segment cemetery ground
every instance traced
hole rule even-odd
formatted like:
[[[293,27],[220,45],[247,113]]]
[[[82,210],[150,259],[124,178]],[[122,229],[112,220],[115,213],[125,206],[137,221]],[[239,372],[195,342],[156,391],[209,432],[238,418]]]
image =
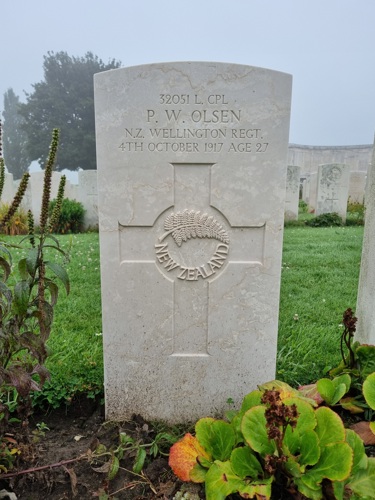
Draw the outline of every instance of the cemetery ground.
[[[21,451],[16,470],[43,468],[25,475],[11,477],[10,482],[19,498],[32,500],[44,497],[49,499],[130,498],[172,498],[182,485],[168,469],[166,456],[173,440],[180,438],[187,431],[187,426],[170,428],[158,423],[144,422],[141,417],[135,416],[132,421],[119,423],[104,422],[102,345],[98,233],[58,236],[64,248],[72,244],[70,261],[67,267],[71,283],[71,292],[68,298],[62,289],[55,312],[53,331],[48,346],[50,351],[47,364],[51,377],[41,392],[34,394],[34,413],[30,418],[31,435],[29,446],[22,442],[21,433],[12,437]],[[342,329],[341,321],[343,311],[349,307],[355,310],[363,232],[363,227],[337,227],[325,228],[287,227],[284,233],[277,369],[277,378],[295,387],[315,381],[340,362],[339,340]],[[131,472],[135,463],[142,460],[145,454],[145,466],[135,474]],[[201,489],[192,498],[203,497]],[[232,395],[228,394],[228,410]],[[101,454],[96,451],[101,443]],[[9,399],[10,406],[13,398],[11,393]],[[55,469],[49,466],[60,463]],[[113,457],[121,458],[119,464]]]

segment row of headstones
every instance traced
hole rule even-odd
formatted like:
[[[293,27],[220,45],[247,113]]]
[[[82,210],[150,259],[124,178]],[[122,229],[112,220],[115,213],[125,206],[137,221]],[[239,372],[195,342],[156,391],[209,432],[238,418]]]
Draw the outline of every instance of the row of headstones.
[[[136,413],[147,419],[179,422],[224,412],[229,396],[238,407],[245,394],[275,376],[285,199],[285,190],[292,79],[290,75],[261,68],[214,62],[176,62],[117,69],[95,75],[95,102],[98,172],[98,203],[100,235],[102,304],[106,418],[124,420]],[[375,227],[375,168],[374,164],[366,198],[368,205],[359,299],[361,340],[374,341]],[[323,168],[317,182],[327,185],[332,202],[338,196],[332,191],[339,176],[344,177],[344,170],[332,165],[326,174]],[[29,197],[40,201],[42,182],[36,188],[31,180]]]
[[[65,197],[82,203],[85,209],[84,224],[84,229],[93,228],[97,227],[98,223],[97,188],[97,170],[83,170],[78,173],[78,185],[73,184],[67,179],[65,187]],[[40,219],[41,203],[43,188],[44,172],[35,172],[31,173],[27,189],[22,204],[23,209],[32,211],[36,225]],[[13,199],[20,181],[13,181],[13,175],[6,172],[3,193],[1,199],[2,203],[10,203]],[[58,172],[53,172],[51,186],[51,200],[57,196],[58,188],[62,174]]]
[[[286,192],[285,215],[285,220],[294,220],[298,219],[298,207],[300,198],[307,203],[309,211],[313,212],[317,215],[335,212],[339,214],[344,222],[346,217],[348,198],[352,202],[363,204],[365,194],[367,173],[362,171],[350,172],[350,165],[334,163],[330,164],[320,165],[317,172],[306,176],[305,178],[301,179],[299,166],[288,166]],[[302,193],[299,191],[302,187]]]
[[[299,200],[301,196],[300,188],[302,184],[302,199],[309,205],[309,210],[314,211],[317,215],[329,212],[337,212],[345,221],[347,201],[349,197],[354,202],[363,203],[367,173],[363,172],[349,172],[349,166],[340,164],[319,165],[318,173],[312,174],[301,180],[300,174],[301,168],[297,166],[288,166],[286,188],[285,213],[285,220],[298,220]],[[82,203],[85,209],[84,229],[96,227],[98,223],[97,192],[97,172],[92,170],[78,172],[78,185],[70,183],[67,179],[65,190],[65,197]],[[23,208],[32,211],[37,222],[40,216],[40,203],[43,186],[43,172],[33,172],[30,177],[29,185],[23,201]],[[2,202],[9,203],[13,198],[20,181],[13,181],[13,174],[6,174],[2,198]],[[62,173],[53,172],[51,188],[51,200],[56,196]]]

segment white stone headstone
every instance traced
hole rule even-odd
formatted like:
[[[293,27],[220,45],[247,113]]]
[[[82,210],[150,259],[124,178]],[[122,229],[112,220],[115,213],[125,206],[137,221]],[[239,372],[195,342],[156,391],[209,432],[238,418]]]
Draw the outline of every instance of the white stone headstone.
[[[299,166],[291,166],[289,165],[287,169],[286,195],[285,208],[285,220],[298,220],[299,201],[300,179],[300,170],[301,170]]]
[[[346,218],[349,186],[350,167],[347,165],[334,163],[332,164],[319,165],[318,174],[316,211],[316,215],[320,215],[326,213],[338,213],[344,222]]]
[[[4,184],[2,193],[1,198],[1,203],[9,204],[12,203],[16,190],[15,190],[13,178],[13,174],[9,173],[6,172],[4,176]]]
[[[84,206],[86,211],[85,212],[84,223],[85,229],[98,227],[98,202],[97,179],[97,170],[81,170],[78,175],[79,182],[78,187],[78,196],[79,200]]]
[[[308,205],[310,213],[311,212],[315,212],[316,208],[317,194],[317,184],[318,176],[316,172],[314,173],[309,174],[306,180],[307,184],[306,189],[306,200],[305,200]]]
[[[64,194],[64,198],[67,198],[71,200],[77,200],[77,187],[76,185],[71,183],[69,179],[67,178],[65,183]]]
[[[360,273],[358,291],[356,314],[358,318],[358,324],[356,338],[359,342],[375,345],[375,141],[374,147],[372,163],[369,168],[366,188],[365,203],[366,210],[365,215],[365,225]]]
[[[362,171],[351,171],[350,174],[349,187],[349,191],[348,195],[351,202],[358,203],[362,204],[364,201],[367,173]]]
[[[147,65],[114,70],[95,75],[95,91],[102,296],[106,413],[108,419],[124,419],[136,412],[149,419],[160,419],[171,422],[185,421],[223,411],[230,397],[238,404],[244,395],[261,383],[275,376],[281,259],[291,90],[291,75],[264,69],[224,63],[180,62]]]

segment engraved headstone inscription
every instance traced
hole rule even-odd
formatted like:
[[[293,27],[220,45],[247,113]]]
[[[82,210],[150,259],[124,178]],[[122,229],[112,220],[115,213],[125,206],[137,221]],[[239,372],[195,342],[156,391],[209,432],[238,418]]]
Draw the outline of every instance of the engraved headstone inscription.
[[[280,72],[242,65],[205,62],[179,62],[146,65],[114,70],[95,75],[95,95],[104,354],[106,410],[107,418],[120,420],[137,413],[148,419],[160,419],[170,422],[186,421],[223,411],[230,396],[237,404],[246,393],[275,376],[278,313],[291,89],[291,76]]]

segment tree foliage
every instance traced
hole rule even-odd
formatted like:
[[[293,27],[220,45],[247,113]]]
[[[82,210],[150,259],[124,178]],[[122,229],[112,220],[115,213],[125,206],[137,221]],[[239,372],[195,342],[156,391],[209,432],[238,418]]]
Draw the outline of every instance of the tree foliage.
[[[25,120],[24,128],[28,137],[28,151],[31,159],[39,162],[42,167],[45,163],[48,150],[48,131],[56,127],[60,129],[61,137],[56,167],[59,171],[66,168],[70,170],[87,169],[96,169],[94,103],[93,74],[120,67],[120,62],[113,59],[106,64],[91,52],[87,52],[84,57],[72,57],[62,51],[57,53],[48,52],[44,59],[44,80],[33,85],[34,92],[27,94],[27,102],[21,105],[21,113]]]
[[[20,179],[27,170],[31,161],[30,160],[27,149],[27,134],[22,128],[25,121],[23,117],[19,114],[20,104],[19,98],[10,87],[4,94],[4,108],[3,115],[4,119],[3,130],[3,138],[4,156],[5,164],[9,172],[13,174],[14,179]]]

